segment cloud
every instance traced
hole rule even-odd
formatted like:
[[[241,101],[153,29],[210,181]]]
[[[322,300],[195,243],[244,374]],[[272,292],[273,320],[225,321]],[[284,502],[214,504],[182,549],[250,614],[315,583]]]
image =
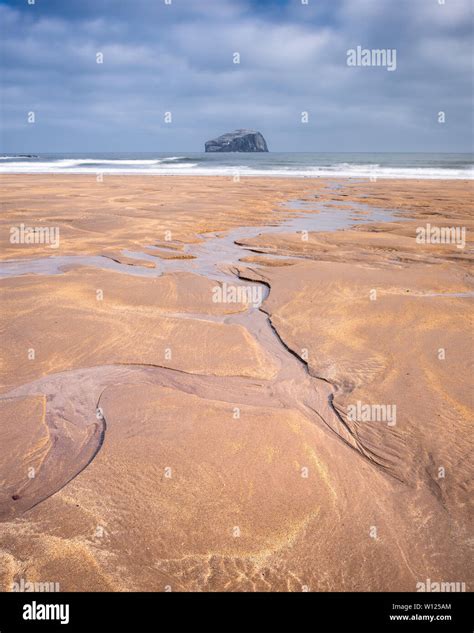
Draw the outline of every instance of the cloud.
[[[470,0],[449,0],[443,6],[432,0],[327,0],[303,5],[296,0],[269,0],[257,3],[241,0],[172,0],[171,5],[151,0],[42,0],[31,6],[17,0],[0,0],[0,22],[2,26],[3,124],[2,151],[201,151],[205,140],[236,127],[260,128],[274,151],[470,151],[472,143],[470,101],[472,90]],[[346,50],[357,46],[397,49],[397,71],[389,73],[383,68],[347,67]],[[448,121],[442,131],[437,121],[437,112],[446,108]],[[27,124],[27,112],[35,110],[37,123]],[[172,111],[173,124],[164,124],[164,112]],[[301,123],[302,111],[309,111],[309,124]],[[240,64],[233,64],[233,53],[240,53]],[[95,63],[98,52],[103,54],[103,64]]]

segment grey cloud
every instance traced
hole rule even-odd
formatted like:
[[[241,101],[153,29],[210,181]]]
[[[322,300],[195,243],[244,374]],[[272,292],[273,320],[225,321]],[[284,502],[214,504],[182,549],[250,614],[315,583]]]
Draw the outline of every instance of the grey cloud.
[[[235,127],[256,127],[263,130],[272,149],[284,151],[470,151],[472,138],[470,104],[472,90],[470,29],[466,27],[471,14],[470,1],[451,0],[441,7],[429,0],[395,3],[390,0],[334,0],[303,7],[294,2],[266,4],[267,10],[254,11],[250,2],[215,0],[174,2],[171,7],[147,0],[46,2],[43,10],[0,4],[2,26],[3,114],[3,151],[140,151],[200,151],[204,140]],[[351,68],[346,65],[346,50],[357,45],[397,48],[398,71],[389,74],[384,68]],[[447,108],[447,123],[443,131],[436,123],[436,112]],[[26,112],[37,111],[37,125],[26,124]],[[173,125],[163,125],[163,113],[172,110]],[[310,112],[310,122],[304,126],[299,119],[303,110]],[[241,53],[241,65],[232,64],[232,52]],[[104,64],[96,64],[96,52],[104,53]]]

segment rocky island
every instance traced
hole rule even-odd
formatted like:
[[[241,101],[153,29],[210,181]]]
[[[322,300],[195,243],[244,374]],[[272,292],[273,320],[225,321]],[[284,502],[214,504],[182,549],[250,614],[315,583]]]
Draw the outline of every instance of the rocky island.
[[[205,152],[268,152],[268,148],[265,140],[262,134],[258,131],[246,129],[238,129],[233,132],[227,133],[205,143]]]

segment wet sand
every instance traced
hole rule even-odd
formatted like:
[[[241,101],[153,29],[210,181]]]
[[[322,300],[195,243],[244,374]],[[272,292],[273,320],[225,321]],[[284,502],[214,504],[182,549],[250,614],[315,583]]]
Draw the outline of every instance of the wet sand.
[[[472,479],[472,296],[472,182],[394,181],[365,182],[294,179],[151,177],[106,177],[100,184],[88,176],[2,176],[3,200],[0,278],[4,351],[0,374],[0,482],[0,588],[7,591],[16,580],[58,582],[62,591],[217,591],[414,591],[419,580],[472,582],[470,539],[472,532],[469,486]],[[44,244],[10,244],[9,228],[22,222],[29,226],[59,226],[61,243],[56,250]],[[466,245],[418,243],[416,229],[427,224],[466,228]],[[395,406],[396,420],[353,420],[349,408],[357,403]],[[216,289],[239,288],[258,293],[264,303],[215,301]]]

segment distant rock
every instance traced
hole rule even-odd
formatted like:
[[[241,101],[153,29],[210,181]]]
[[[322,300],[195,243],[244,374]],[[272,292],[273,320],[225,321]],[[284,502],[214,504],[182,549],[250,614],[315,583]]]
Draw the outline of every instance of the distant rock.
[[[238,129],[233,132],[227,133],[205,143],[205,152],[268,152],[268,148],[265,140],[261,133],[253,130],[245,129]]]

